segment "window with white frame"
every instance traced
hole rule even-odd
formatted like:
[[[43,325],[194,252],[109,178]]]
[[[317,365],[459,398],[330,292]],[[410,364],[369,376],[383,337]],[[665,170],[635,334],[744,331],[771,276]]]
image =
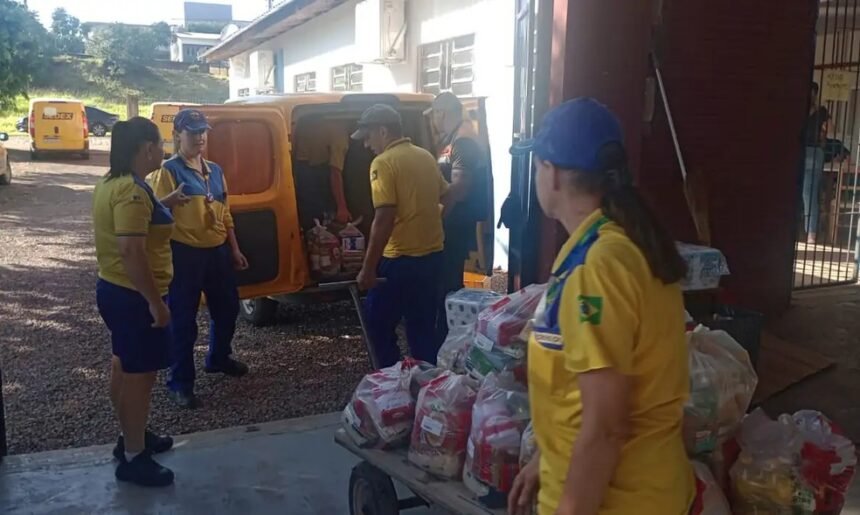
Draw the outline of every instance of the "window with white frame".
[[[294,78],[294,90],[296,93],[311,92],[316,92],[316,72],[308,72],[310,73],[297,74]]]
[[[474,33],[455,38],[419,46],[420,66],[420,71],[419,83],[421,92],[435,94],[445,91],[450,91],[461,97],[472,95],[474,78],[473,68],[474,60]]]
[[[331,91],[348,91],[359,92],[363,90],[363,69],[362,65],[356,64],[349,64],[341,66],[333,67],[331,71]]]

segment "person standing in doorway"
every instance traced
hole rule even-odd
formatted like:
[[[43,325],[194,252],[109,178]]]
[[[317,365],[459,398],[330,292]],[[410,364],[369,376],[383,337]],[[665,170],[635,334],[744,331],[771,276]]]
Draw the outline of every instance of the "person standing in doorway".
[[[239,310],[239,300],[235,271],[248,269],[248,262],[239,247],[229,206],[226,180],[220,166],[202,157],[210,127],[203,113],[193,109],[183,109],[174,117],[174,131],[179,141],[178,154],[163,163],[162,168],[153,175],[152,183],[157,194],[174,190],[181,184],[190,199],[189,205],[173,208],[176,225],[171,242],[173,256],[174,276],[169,292],[169,306],[173,316],[173,337],[171,349],[171,366],[168,384],[171,399],[182,408],[195,408],[199,403],[194,393],[195,371],[193,351],[198,336],[197,313],[203,292],[210,315],[209,346],[205,367],[206,373],[221,373],[234,377],[244,376],[249,370],[246,365],[232,358],[232,342]]]
[[[170,485],[174,479],[173,472],[154,461],[151,455],[168,451],[174,444],[170,437],[158,435],[146,429],[150,409],[151,391],[158,371],[169,365],[169,350],[171,313],[166,303],[166,296],[173,272],[171,260],[170,237],[173,226],[173,218],[167,206],[179,206],[189,200],[176,188],[159,201],[144,178],[159,167],[164,153],[158,127],[146,118],[136,117],[126,121],[118,122],[113,128],[111,136],[110,169],[94,188],[92,212],[98,270],[96,297],[99,312],[111,334],[113,356],[110,383],[110,398],[122,430],[113,453],[119,463],[115,474],[119,480],[152,487]]]
[[[437,153],[437,163],[443,177],[450,185],[446,198],[446,208],[443,214],[444,244],[440,299],[437,316],[437,337],[440,343],[444,341],[448,332],[448,327],[444,304],[446,295],[464,288],[465,263],[471,250],[477,250],[478,241],[477,222],[487,220],[491,195],[489,191],[489,161],[486,151],[479,142],[471,124],[464,120],[464,109],[462,103],[453,93],[445,92],[437,96],[429,112],[433,125],[440,137]]]
[[[823,171],[825,160],[825,153],[824,148],[827,136],[827,126],[830,116],[828,110],[824,107],[819,105],[819,85],[813,81],[811,88],[810,108],[805,129],[805,162],[802,186],[803,213],[804,217],[803,226],[805,230],[808,244],[815,244],[820,215],[820,186],[823,176]]]
[[[442,177],[431,154],[404,137],[400,114],[390,106],[379,104],[366,109],[358,123],[358,130],[350,137],[362,142],[377,155],[370,167],[371,191],[375,212],[363,266],[357,278],[360,288],[369,290],[365,304],[368,333],[377,366],[383,368],[394,364],[401,358],[395,330],[401,319],[405,319],[408,344],[412,357],[435,364],[439,346],[434,331],[444,235],[439,204],[448,186]],[[383,277],[385,281],[377,284],[377,277]]]

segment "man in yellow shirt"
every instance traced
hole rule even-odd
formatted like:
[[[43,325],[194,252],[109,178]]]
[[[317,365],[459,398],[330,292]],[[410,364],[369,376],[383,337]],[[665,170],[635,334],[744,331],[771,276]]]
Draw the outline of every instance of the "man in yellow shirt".
[[[405,319],[410,352],[414,358],[435,363],[438,346],[434,333],[435,319],[444,239],[440,203],[448,185],[441,176],[433,156],[404,137],[400,114],[390,106],[377,104],[364,111],[352,138],[361,141],[377,155],[370,167],[370,182],[375,213],[364,263],[358,278],[359,286],[369,290],[365,305],[368,333],[374,353],[374,364],[380,368],[394,365],[400,358],[395,329],[401,319]],[[377,276],[386,278],[383,283],[377,284]]]
[[[685,266],[671,237],[662,228],[633,185],[624,154],[621,125],[607,108],[592,99],[582,98],[567,102],[547,113],[535,140],[514,147],[516,152],[532,152],[536,171],[535,183],[538,200],[546,216],[559,221],[571,235],[558,254],[544,299],[536,312],[528,350],[528,384],[538,453],[516,479],[508,505],[512,513],[531,513],[533,494],[539,477],[539,515],[686,515],[693,499],[694,479],[682,439],[683,405],[689,394],[689,374],[680,279],[685,276]]]

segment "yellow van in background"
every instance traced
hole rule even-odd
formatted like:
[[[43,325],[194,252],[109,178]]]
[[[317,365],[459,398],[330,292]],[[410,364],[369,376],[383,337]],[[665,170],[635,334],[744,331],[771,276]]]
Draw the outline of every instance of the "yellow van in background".
[[[348,139],[363,111],[375,103],[391,104],[402,116],[404,133],[416,144],[432,152],[437,146],[429,118],[425,113],[433,101],[432,95],[409,93],[375,94],[310,93],[304,94],[245,98],[222,105],[201,105],[211,125],[206,153],[207,158],[221,165],[229,185],[229,200],[240,245],[250,264],[249,268],[237,274],[242,299],[240,315],[254,325],[266,325],[273,317],[278,303],[298,302],[300,292],[314,297],[320,290],[319,279],[311,276],[305,239],[309,223],[330,208],[322,197],[330,197],[328,165],[308,166],[297,158],[314,145],[322,127],[328,127],[327,137],[339,137],[345,150],[342,178],[346,201],[353,218],[364,220],[357,226],[367,237],[374,214],[370,189],[369,167],[375,155],[360,142]],[[485,277],[492,274],[494,232],[493,213],[491,208],[476,226],[476,240],[465,270]],[[484,99],[464,99],[464,107],[489,155]],[[354,275],[324,281],[350,280]]]
[[[29,127],[31,159],[35,160],[47,153],[77,153],[85,159],[89,159],[89,134],[88,123],[84,104],[80,101],[64,99],[34,99],[30,101],[29,114]]]
[[[173,135],[173,120],[176,113],[183,109],[189,107],[196,106],[199,104],[187,103],[159,102],[151,103],[151,114],[150,118],[158,127],[162,138],[164,142],[164,152],[166,158],[170,157],[178,150],[174,148]]]

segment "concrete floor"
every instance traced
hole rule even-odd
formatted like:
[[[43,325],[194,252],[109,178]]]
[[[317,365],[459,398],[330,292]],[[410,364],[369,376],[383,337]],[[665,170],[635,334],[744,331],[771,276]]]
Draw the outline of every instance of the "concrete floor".
[[[175,450],[161,456],[159,461],[175,471],[177,479],[174,487],[158,490],[150,490],[116,482],[109,446],[103,446],[7,457],[0,467],[0,513],[7,514],[184,514],[286,514],[295,515],[348,514],[348,484],[350,471],[356,460],[332,441],[339,414],[319,416],[178,437]]]

